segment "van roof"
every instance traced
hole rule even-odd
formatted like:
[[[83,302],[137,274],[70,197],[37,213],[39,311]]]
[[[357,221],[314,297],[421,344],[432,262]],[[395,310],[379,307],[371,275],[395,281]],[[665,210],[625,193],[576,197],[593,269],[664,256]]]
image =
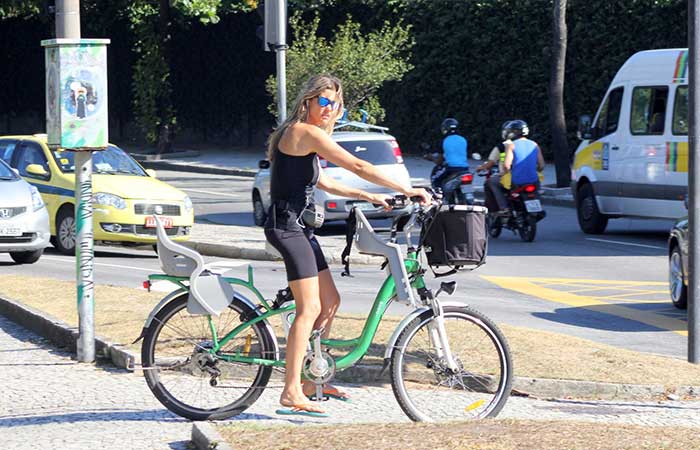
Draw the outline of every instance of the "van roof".
[[[647,50],[636,53],[629,58],[619,70],[613,80],[613,84],[627,81],[659,83],[687,83],[688,65],[688,48],[677,48],[675,49],[669,49]]]

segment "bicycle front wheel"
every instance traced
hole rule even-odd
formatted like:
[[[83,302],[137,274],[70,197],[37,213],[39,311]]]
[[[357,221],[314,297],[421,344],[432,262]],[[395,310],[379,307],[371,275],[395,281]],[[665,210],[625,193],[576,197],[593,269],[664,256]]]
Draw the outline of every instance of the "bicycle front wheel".
[[[496,416],[504,406],[510,393],[512,378],[512,366],[510,352],[505,338],[495,324],[483,314],[468,307],[444,306],[444,324],[451,352],[458,369],[453,370],[448,367],[438,337],[435,318],[432,311],[427,311],[408,324],[400,336],[391,356],[391,377],[394,394],[402,410],[414,421],[470,420]]]
[[[255,364],[226,362],[222,355],[242,355],[259,358],[274,359],[274,337],[260,321],[230,341],[216,355],[209,352],[213,345],[212,331],[207,315],[192,315],[187,312],[187,294],[185,293],[165,305],[155,316],[144,338],[142,346],[142,363],[147,384],[153,393],[163,405],[176,414],[192,420],[207,420],[224,419],[241,413],[257,400],[270,379],[272,368]],[[234,298],[228,309],[212,319],[218,337],[221,338],[241,322],[241,316],[252,311],[248,305]]]

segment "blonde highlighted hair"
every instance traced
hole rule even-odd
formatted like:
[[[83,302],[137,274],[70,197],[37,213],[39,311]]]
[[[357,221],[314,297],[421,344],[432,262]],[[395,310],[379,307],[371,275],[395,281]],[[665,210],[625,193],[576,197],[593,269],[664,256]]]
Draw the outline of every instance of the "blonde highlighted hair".
[[[299,94],[295,100],[292,112],[282,124],[272,132],[269,139],[267,153],[267,159],[272,160],[274,156],[274,152],[286,130],[291,126],[299,122],[305,122],[308,118],[308,109],[309,101],[317,97],[325,90],[330,89],[336,92],[336,101],[339,105],[337,115],[333,120],[329,121],[328,125],[324,128],[327,133],[331,134],[336,120],[339,118],[343,110],[343,95],[341,83],[339,79],[329,74],[321,74],[310,77],[303,86]]]

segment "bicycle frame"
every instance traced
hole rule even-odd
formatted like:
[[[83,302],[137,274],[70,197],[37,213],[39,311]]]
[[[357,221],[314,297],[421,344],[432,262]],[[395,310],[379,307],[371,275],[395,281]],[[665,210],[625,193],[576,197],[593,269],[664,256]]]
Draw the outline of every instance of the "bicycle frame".
[[[274,309],[264,298],[258,289],[254,286],[252,266],[248,266],[248,280],[230,277],[223,277],[227,282],[235,286],[240,286],[252,292],[260,302],[259,308],[264,309],[264,313],[239,325],[222,337],[218,337],[212,316],[207,316],[212,338],[212,347],[208,352],[225,361],[230,362],[245,363],[269,366],[283,367],[286,362],[282,360],[250,357],[240,353],[232,354],[219,353],[221,349],[230,341],[252,326],[271,317],[293,311],[296,307],[293,304]],[[331,348],[353,348],[348,354],[336,360],[336,368],[340,370],[350,367],[362,358],[368,350],[386,310],[391,301],[396,295],[396,288],[393,276],[389,274],[383,283],[376,296],[371,310],[366,320],[360,336],[349,340],[322,339],[320,343]],[[413,275],[411,283],[412,288],[423,289],[425,285],[416,252],[410,252],[404,260],[404,265],[409,276]],[[148,276],[149,281],[154,280],[164,280],[169,281],[179,286],[183,293],[189,291],[189,286],[184,283],[190,279],[183,277],[177,277],[161,274],[153,274]]]

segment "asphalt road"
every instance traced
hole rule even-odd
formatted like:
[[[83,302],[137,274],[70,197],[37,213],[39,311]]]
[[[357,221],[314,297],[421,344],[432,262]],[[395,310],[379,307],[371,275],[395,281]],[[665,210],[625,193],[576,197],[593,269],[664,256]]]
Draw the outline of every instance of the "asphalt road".
[[[686,312],[673,309],[667,294],[667,257],[666,242],[672,221],[612,220],[605,235],[589,236],[579,232],[574,209],[548,206],[548,217],[540,223],[535,243],[525,243],[506,230],[500,238],[490,240],[487,264],[476,271],[457,274],[458,289],[452,299],[470,304],[501,322],[564,333],[635,350],[669,355],[686,358]],[[158,177],[186,191],[195,203],[196,223],[252,225],[250,190],[252,182],[251,178],[159,171]],[[96,247],[95,282],[134,287],[139,287],[147,274],[160,271],[156,255],[150,250]],[[332,269],[343,299],[342,311],[367,312],[384,275],[378,267],[354,266],[354,278],[341,278],[337,267]],[[15,266],[7,255],[0,254],[0,274],[33,274],[69,280],[76,279],[73,259],[58,254],[50,247],[40,261],[32,266]],[[282,263],[254,261],[256,283],[268,299],[286,283]],[[343,226],[331,225],[324,233],[343,233]],[[402,314],[408,308],[394,304],[389,313]],[[233,274],[244,276],[246,261],[241,261],[242,268]],[[431,280],[430,285],[437,286],[441,280]],[[156,286],[164,291],[168,286]]]

